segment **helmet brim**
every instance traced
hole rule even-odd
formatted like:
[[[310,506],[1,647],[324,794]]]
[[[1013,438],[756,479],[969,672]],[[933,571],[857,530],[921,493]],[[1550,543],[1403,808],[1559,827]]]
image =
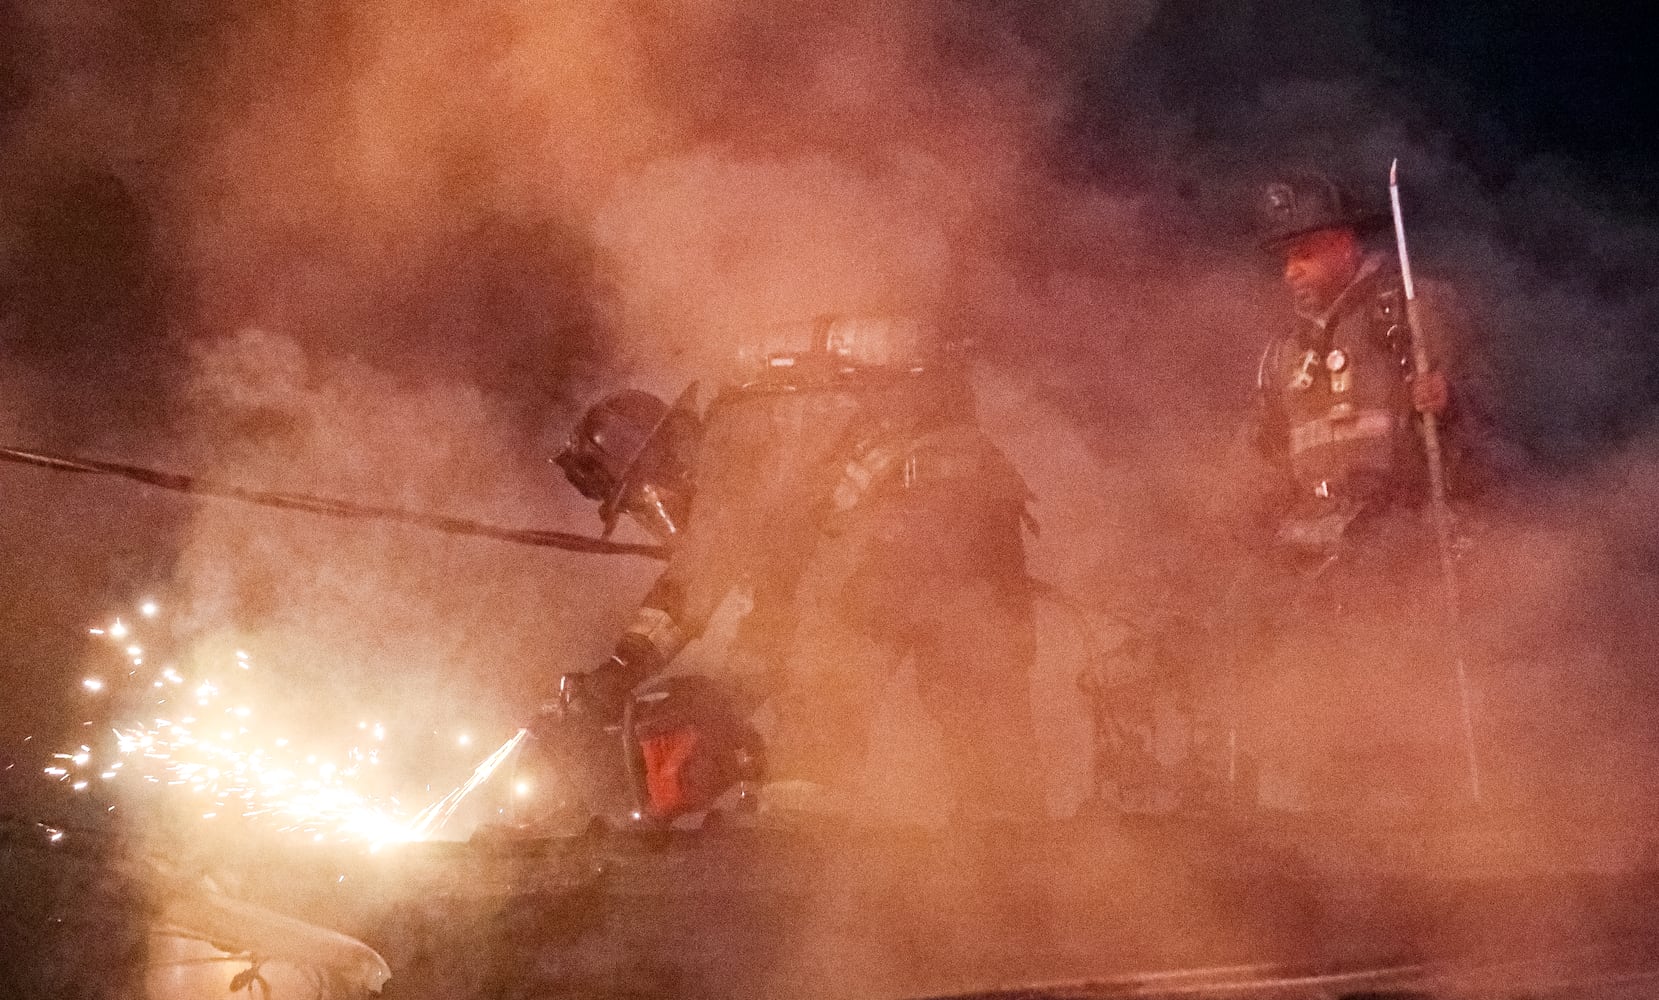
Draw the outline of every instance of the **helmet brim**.
[[[1313,233],[1327,230],[1350,229],[1362,236],[1371,234],[1381,230],[1391,221],[1389,214],[1381,211],[1365,211],[1342,218],[1324,221],[1273,234],[1259,241],[1258,246],[1261,250],[1276,254],[1282,252],[1289,244],[1302,237]]]

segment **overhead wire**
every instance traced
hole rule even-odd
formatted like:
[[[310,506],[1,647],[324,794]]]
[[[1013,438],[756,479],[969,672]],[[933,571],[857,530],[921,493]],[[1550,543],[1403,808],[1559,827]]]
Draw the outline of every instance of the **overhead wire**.
[[[131,464],[54,454],[38,450],[0,446],[0,461],[69,473],[118,477],[167,491],[230,500],[272,508],[339,518],[384,521],[449,534],[587,554],[628,555],[666,560],[667,550],[661,545],[613,541],[581,534],[547,529],[505,527],[460,517],[304,494],[252,489],[205,478],[147,468]]]

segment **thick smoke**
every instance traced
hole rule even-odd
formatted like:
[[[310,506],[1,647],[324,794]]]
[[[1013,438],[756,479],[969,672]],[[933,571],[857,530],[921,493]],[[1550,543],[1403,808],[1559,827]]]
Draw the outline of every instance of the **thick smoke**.
[[[1390,158],[1401,157],[1420,268],[1456,282],[1471,304],[1497,377],[1504,477],[1466,585],[1493,743],[1517,799],[1581,789],[1615,800],[1647,783],[1653,577],[1655,230],[1566,162],[1537,159],[1494,174],[1418,91],[1393,87],[1359,8],[1311,3],[1253,16],[1203,3],[1042,4],[636,2],[543,4],[288,3],[213,13],[155,0],[107,6],[46,2],[0,15],[0,129],[13,153],[0,171],[0,426],[11,439],[77,446],[261,487],[339,495],[514,524],[593,525],[544,459],[587,401],[627,383],[671,394],[693,378],[709,379],[754,330],[836,310],[928,313],[978,343],[982,418],[1029,480],[1043,534],[1031,542],[1033,571],[1085,604],[1092,622],[1046,604],[1038,685],[1056,811],[1074,808],[1087,781],[1081,706],[1072,684],[1088,647],[1184,618],[1200,625],[1223,591],[1236,546],[1225,520],[1246,489],[1233,443],[1263,339],[1285,319],[1273,272],[1240,222],[1252,185],[1287,164],[1319,163],[1378,197]],[[375,708],[425,726],[448,705],[505,726],[546,695],[555,675],[602,657],[651,568],[229,506],[125,497],[122,489],[5,471],[8,633],[81,627],[53,616],[125,599],[162,578],[190,628],[257,647],[342,717]],[[72,650],[46,644],[25,726],[39,723],[73,679]],[[915,707],[894,692],[890,771],[916,767],[926,750],[904,744]]]
[[[215,507],[197,514],[174,571],[191,618],[180,626],[206,635],[233,622],[247,630],[241,644],[255,644],[281,665],[296,692],[312,693],[324,715],[357,715],[371,705],[386,719],[427,713],[432,722],[516,720],[507,709],[540,699],[547,674],[601,655],[588,636],[606,612],[560,598],[560,591],[627,594],[628,566],[607,566],[532,549],[470,542],[373,522],[300,520],[280,512]],[[189,428],[217,428],[185,438],[185,452],[222,480],[521,526],[575,518],[580,513],[548,496],[555,471],[536,456],[516,453],[506,405],[466,383],[445,380],[410,384],[360,362],[319,363],[308,359],[294,341],[266,331],[246,330],[198,348],[192,357]]]
[[[485,14],[379,5],[250,12],[198,21],[164,4],[98,11],[60,3],[17,14],[7,123],[16,148],[6,181],[11,384],[37,435],[133,452],[135,441],[165,431],[182,465],[219,468],[221,450],[245,457],[315,418],[307,391],[272,374],[272,399],[250,417],[212,424],[218,451],[175,431],[216,388],[192,342],[243,344],[242,330],[263,329],[306,364],[435,387],[341,395],[363,420],[420,430],[422,453],[446,454],[435,427],[398,409],[475,397],[496,423],[444,422],[452,435],[495,427],[520,467],[592,395],[629,379],[665,389],[714,369],[753,328],[832,310],[894,308],[940,313],[978,336],[988,371],[988,417],[1033,477],[1044,516],[1085,537],[1067,565],[1042,567],[1097,597],[1167,593],[1137,567],[1185,562],[1184,521],[1228,474],[1213,461],[1247,391],[1249,361],[1276,309],[1269,269],[1249,256],[1236,218],[1248,185],[1284,161],[1314,161],[1373,183],[1392,155],[1405,160],[1425,264],[1464,280],[1490,319],[1514,436],[1544,459],[1580,461],[1634,420],[1651,391],[1640,330],[1654,311],[1645,268],[1653,233],[1594,200],[1564,167],[1538,162],[1494,187],[1414,105],[1325,54],[1294,72],[1217,29],[1215,43],[1263,76],[1256,89],[1212,103],[1198,53],[1181,53],[1178,12],[1141,6],[1107,14],[1064,5],[1026,16],[916,4],[751,12],[733,5],[509,7]],[[346,486],[427,498],[433,469],[380,439],[375,449],[315,451],[297,461],[373,469]],[[1046,489],[1043,439],[1080,431],[1091,460]],[[1332,53],[1370,57],[1363,33],[1343,29],[1323,40]],[[232,533],[241,511],[203,512]],[[156,46],[108,45],[123,30]],[[1095,503],[1111,514],[1073,517]]]

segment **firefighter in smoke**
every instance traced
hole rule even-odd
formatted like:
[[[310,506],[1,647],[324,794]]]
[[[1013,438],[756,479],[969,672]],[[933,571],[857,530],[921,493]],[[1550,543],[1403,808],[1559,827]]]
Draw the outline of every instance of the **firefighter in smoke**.
[[[830,317],[775,332],[775,341],[744,352],[737,377],[720,390],[700,422],[689,393],[672,407],[641,392],[618,393],[589,410],[558,461],[574,484],[600,504],[608,529],[625,512],[670,546],[670,559],[610,658],[595,670],[562,677],[560,701],[536,728],[546,731],[573,715],[611,723],[650,701],[650,681],[704,631],[730,592],[746,587],[751,603],[727,654],[739,717],[765,701],[773,714],[775,736],[766,750],[768,772],[845,794],[861,766],[879,689],[903,658],[912,658],[922,703],[941,727],[957,811],[967,817],[1031,816],[1042,809],[1028,687],[1036,639],[1023,547],[1027,494],[1022,479],[977,427],[966,367],[924,324],[903,318]],[[646,810],[669,816],[707,797],[677,785],[673,769],[699,754],[668,739],[635,753]],[[723,715],[715,727],[732,732],[732,715]],[[704,763],[724,777],[738,771]]]
[[[1259,362],[1255,409],[1246,434],[1266,468],[1249,530],[1256,554],[1228,597],[1233,747],[1229,776],[1250,799],[1243,762],[1259,763],[1263,804],[1299,807],[1445,798],[1457,777],[1455,694],[1448,689],[1444,634],[1438,634],[1435,541],[1427,518],[1428,480],[1418,415],[1434,413],[1442,427],[1451,480],[1465,498],[1473,494],[1485,444],[1487,381],[1446,288],[1418,285],[1435,370],[1414,377],[1400,271],[1393,255],[1367,248],[1367,236],[1383,228],[1388,216],[1368,210],[1328,177],[1309,171],[1264,187],[1257,207],[1263,249],[1278,256],[1294,317],[1286,330],[1270,338]]]
[[[587,499],[599,503],[604,537],[609,538],[624,514],[660,543],[673,543],[685,522],[691,501],[700,425],[695,409],[693,387],[672,407],[648,392],[624,389],[601,400],[586,411],[555,460],[573,486]]]

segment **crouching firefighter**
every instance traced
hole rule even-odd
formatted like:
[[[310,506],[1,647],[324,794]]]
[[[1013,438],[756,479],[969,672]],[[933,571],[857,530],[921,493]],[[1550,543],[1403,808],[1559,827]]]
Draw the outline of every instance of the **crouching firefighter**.
[[[740,355],[738,369],[698,420],[691,390],[672,407],[636,391],[608,396],[585,415],[558,461],[583,495],[599,501],[608,529],[625,513],[670,546],[669,561],[606,662],[590,671],[562,676],[557,699],[532,726],[531,751],[553,759],[623,753],[630,765],[587,780],[585,809],[603,814],[630,782],[638,812],[660,820],[703,808],[735,782],[759,779],[760,748],[747,717],[764,703],[772,719],[767,777],[798,779],[855,798],[877,697],[902,659],[912,660],[922,702],[941,730],[956,811],[971,818],[1037,814],[1042,800],[1028,690],[1035,632],[1023,548],[1027,491],[1017,473],[977,426],[966,370],[922,324],[908,319],[833,317],[778,330]],[[746,591],[750,605],[725,656],[729,683],[689,675],[655,681],[735,591]]]
[[[746,803],[749,788],[764,772],[761,739],[742,717],[730,686],[699,675],[668,678],[622,703],[620,713],[595,711],[593,701],[576,697],[571,674],[561,680],[557,698],[543,709],[531,731],[533,742],[520,759],[515,785],[534,796],[514,803],[516,819],[538,826],[549,820],[660,820],[707,809],[737,787]],[[648,392],[627,389],[607,396],[587,409],[554,460],[581,495],[598,503],[604,537],[610,537],[624,516],[657,542],[671,547],[683,532],[692,499],[693,475],[701,427],[694,384],[671,406]]]

